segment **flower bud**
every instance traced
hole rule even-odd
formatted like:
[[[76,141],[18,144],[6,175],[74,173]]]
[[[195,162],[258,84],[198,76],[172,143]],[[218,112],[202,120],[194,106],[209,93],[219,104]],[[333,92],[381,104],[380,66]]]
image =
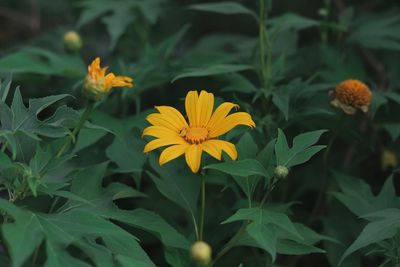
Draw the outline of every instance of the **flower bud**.
[[[289,173],[289,169],[287,167],[280,165],[279,165],[275,168],[274,173],[276,177],[276,178],[281,179],[282,179],[286,178]]]
[[[398,163],[398,162],[396,154],[389,150],[385,150],[387,149],[383,150],[381,157],[381,161],[382,169],[385,170],[386,170],[397,167]]]
[[[64,43],[65,47],[68,51],[75,52],[80,50],[82,46],[82,43],[80,35],[77,32],[73,31],[69,31],[64,34]]]
[[[196,241],[192,246],[190,251],[191,255],[191,257],[198,265],[199,266],[205,266],[210,263],[212,256],[212,250],[211,248],[206,242],[202,241]]]

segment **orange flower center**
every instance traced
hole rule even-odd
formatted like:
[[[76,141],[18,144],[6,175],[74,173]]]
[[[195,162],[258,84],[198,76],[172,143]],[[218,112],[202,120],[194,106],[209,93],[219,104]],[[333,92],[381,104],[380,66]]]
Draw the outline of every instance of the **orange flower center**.
[[[336,88],[335,93],[336,97],[341,103],[355,107],[359,108],[363,106],[368,106],[370,103],[372,98],[372,94],[370,90],[367,85],[366,85],[360,81],[356,80],[345,80],[339,84]]]
[[[203,127],[188,127],[190,128],[185,128],[181,130],[180,135],[184,137],[186,141],[192,144],[199,144],[203,142],[208,139],[209,132],[208,129],[207,129]]]

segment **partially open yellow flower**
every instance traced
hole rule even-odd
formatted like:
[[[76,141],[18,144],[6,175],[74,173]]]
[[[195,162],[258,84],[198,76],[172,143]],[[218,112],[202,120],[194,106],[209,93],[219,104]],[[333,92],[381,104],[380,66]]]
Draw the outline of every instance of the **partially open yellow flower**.
[[[129,77],[125,76],[116,76],[112,73],[106,74],[108,67],[100,68],[100,59],[98,56],[88,67],[88,73],[85,79],[84,86],[84,91],[87,96],[91,99],[98,101],[103,97],[109,92],[111,88],[116,87],[133,87],[133,79]]]
[[[333,106],[341,108],[346,114],[354,114],[356,111],[358,109],[364,112],[367,112],[369,106],[372,99],[372,94],[368,86],[362,82],[358,80],[351,79],[343,81],[336,86],[334,94],[334,99],[330,102]]]
[[[167,106],[155,106],[159,113],[154,113],[147,116],[147,121],[153,125],[144,129],[143,136],[152,136],[157,138],[151,141],[145,146],[144,151],[146,153],[160,147],[169,146],[162,151],[159,160],[160,166],[184,154],[186,161],[192,172],[197,172],[200,167],[202,152],[206,152],[216,159],[221,160],[223,150],[233,160],[237,160],[237,152],[234,144],[218,139],[219,136],[223,135],[238,125],[244,125],[255,128],[255,124],[250,115],[245,112],[239,112],[228,115],[233,108],[240,107],[234,103],[226,102],[217,107],[214,113],[214,95],[205,91],[201,91],[199,95],[197,91],[189,91],[185,100],[185,107],[189,122],[188,124],[183,116],[177,109]]]

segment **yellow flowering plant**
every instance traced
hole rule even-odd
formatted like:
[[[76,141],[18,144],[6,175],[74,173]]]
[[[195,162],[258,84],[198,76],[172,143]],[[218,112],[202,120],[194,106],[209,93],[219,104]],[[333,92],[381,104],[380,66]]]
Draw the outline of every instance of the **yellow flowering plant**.
[[[159,163],[162,165],[184,154],[187,164],[194,173],[200,169],[202,153],[203,151],[220,161],[224,151],[232,160],[237,160],[237,153],[235,145],[227,141],[217,139],[239,125],[244,125],[254,128],[255,124],[250,115],[245,112],[239,112],[228,115],[232,109],[236,109],[240,106],[230,102],[223,103],[214,110],[214,95],[203,90],[199,95],[197,91],[189,91],[185,100],[185,106],[189,124],[179,111],[172,107],[166,106],[157,106],[155,107],[159,113],[155,113],[148,115],[146,120],[153,125],[144,129],[143,136],[152,136],[156,138],[148,143],[144,149],[145,153],[149,152],[160,147],[169,146],[160,154]]]
[[[130,88],[133,87],[133,78],[126,76],[117,76],[111,72],[106,74],[108,67],[100,67],[100,58],[96,57],[88,67],[88,72],[85,79],[84,84],[84,94],[90,99],[96,101],[101,100],[104,96],[108,94],[110,90],[114,87],[126,87]]]
[[[276,1],[268,0],[246,1],[85,0],[29,1],[2,0],[0,13],[0,267],[251,267],[255,266],[400,267],[400,190],[399,186],[400,124],[400,82],[399,75],[400,23],[398,1],[342,1]]]

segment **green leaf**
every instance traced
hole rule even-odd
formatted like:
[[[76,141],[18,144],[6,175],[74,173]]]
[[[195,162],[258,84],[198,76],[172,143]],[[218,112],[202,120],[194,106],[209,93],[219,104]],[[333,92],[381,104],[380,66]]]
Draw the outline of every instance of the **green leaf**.
[[[126,211],[120,210],[113,214],[112,218],[119,221],[133,226],[155,234],[162,242],[165,246],[173,248],[178,248],[188,250],[189,248],[189,242],[183,235],[179,233],[172,227],[161,217],[157,214],[153,212],[142,209],[138,209],[131,211]]]
[[[246,14],[251,16],[257,20],[258,20],[258,18],[256,14],[251,10],[239,3],[231,2],[225,1],[227,2],[207,3],[206,3],[190,5],[189,8],[195,10],[209,12],[213,12],[215,13],[231,15],[232,14]]]
[[[222,222],[223,224],[237,221],[250,220],[255,222],[259,222],[261,224],[272,224],[278,228],[296,238],[303,239],[298,232],[295,226],[291,221],[287,215],[283,213],[257,208],[248,208],[246,209],[240,209],[234,214],[226,220]]]
[[[113,200],[129,197],[142,197],[143,194],[135,190],[130,189],[129,187],[120,183],[112,183],[105,190],[102,186],[102,177],[104,177],[107,166],[107,163],[92,166],[76,174],[73,180],[72,185],[71,192],[83,198],[91,204],[85,205],[71,201],[62,210],[67,210],[76,206],[80,209],[94,213],[147,231],[155,235],[162,241],[165,246],[184,249],[188,249],[189,243],[185,237],[168,224],[165,220],[155,213],[141,209],[132,210],[132,211],[118,209]]]
[[[393,142],[397,140],[399,138],[400,134],[400,123],[386,123],[381,126],[389,133],[389,134]]]
[[[266,177],[267,175],[265,168],[262,166],[260,162],[254,159],[243,159],[245,160],[240,160],[220,163],[212,164],[205,166],[204,169],[212,169],[216,170],[235,176],[243,177],[247,177],[255,175],[258,175]]]
[[[23,264],[44,239],[47,256],[44,266],[89,266],[83,261],[70,255],[66,250],[67,246],[73,245],[75,241],[80,240],[84,242],[85,238],[102,238],[105,244],[102,248],[117,256],[125,256],[127,260],[125,266],[155,266],[137,243],[136,239],[131,235],[117,226],[89,212],[77,210],[72,210],[59,214],[54,214],[50,215],[37,213],[21,209],[4,200],[0,200],[0,209],[6,212],[14,219],[14,223],[7,223],[2,225],[2,230],[12,261],[12,267],[18,267],[23,265]],[[93,256],[93,250],[97,248],[97,244],[90,252]]]
[[[17,52],[5,56],[0,59],[0,72],[5,73],[14,73],[52,75],[57,75],[77,77],[82,77],[85,73],[85,67],[80,57],[71,55],[60,55],[40,48],[26,47]]]
[[[342,192],[336,192],[332,194],[353,213],[358,216],[362,216],[366,214],[389,208],[400,208],[400,197],[396,196],[395,188],[393,182],[393,177],[391,176],[387,179],[379,194],[375,197],[369,185],[361,179],[355,178],[346,174],[335,172],[334,175]]]
[[[233,73],[225,75],[224,75],[220,78],[222,82],[227,83],[229,84],[223,88],[222,91],[233,92],[238,92],[242,93],[253,94],[257,92],[258,90],[256,86],[244,76],[239,74],[240,73]]]
[[[14,167],[14,165],[10,158],[5,153],[0,151],[0,171],[10,168]]]
[[[11,86],[12,78],[11,74],[8,78],[3,81],[0,80],[0,101],[1,101],[5,102],[8,95],[9,90]]]
[[[125,31],[127,27],[130,23],[134,21],[134,17],[130,10],[129,5],[127,6],[123,4],[115,5],[114,12],[107,16],[102,18],[102,22],[106,25],[108,31],[111,38],[110,46],[110,50],[114,49],[118,41]]]
[[[140,12],[146,20],[152,24],[156,23],[157,20],[162,11],[160,7],[164,0],[155,0],[137,1],[123,0],[118,2],[118,4],[113,3],[106,0],[85,0],[79,2],[79,5],[83,10],[77,24],[79,28],[94,20],[102,16],[101,20],[106,26],[109,34],[111,38],[110,49],[113,49],[122,35],[126,32],[128,26],[133,22],[140,21],[140,16],[137,16],[137,12]],[[104,15],[109,13],[109,15]]]
[[[139,137],[139,133],[136,131],[134,135],[131,133],[124,134],[122,137],[116,136],[113,142],[106,150],[106,154],[109,159],[114,162],[119,166],[115,171],[120,172],[126,173],[137,172],[142,172],[144,163],[146,159],[145,155],[142,151],[144,146],[144,141]]]
[[[275,261],[276,255],[277,235],[275,230],[273,226],[268,224],[254,223],[254,222],[249,224],[246,228],[246,230],[250,237],[251,237],[266,251],[271,255],[273,261]]]
[[[195,220],[197,212],[197,203],[200,190],[200,179],[199,175],[193,174],[182,161],[176,160],[163,166],[160,166],[156,157],[154,154],[150,154],[149,160],[151,167],[159,174],[157,176],[147,171],[148,174],[155,184],[159,192],[167,198],[189,213],[192,220]]]
[[[320,25],[319,21],[300,16],[296,14],[288,13],[278,17],[274,17],[269,20],[269,22],[273,27],[279,31],[283,31],[291,29],[296,30],[301,30],[306,29],[312,27],[316,27]]]
[[[282,130],[278,129],[278,135],[277,140],[275,146],[275,152],[277,160],[277,165],[289,167],[295,166],[303,163],[307,161],[314,155],[326,146],[312,146],[318,141],[320,137],[327,130],[319,130],[300,134],[293,139],[293,146],[289,149],[286,138]]]
[[[343,255],[339,263],[340,265],[344,259],[352,253],[371,244],[377,243],[377,242],[394,237],[398,231],[400,224],[400,209],[387,209],[363,216],[366,218],[371,218],[378,217],[372,222],[368,223],[354,242],[348,248]]]
[[[322,240],[326,240],[332,242],[337,242],[336,240],[322,235],[320,235],[302,224],[293,224],[286,214],[272,210],[256,208],[252,208],[250,209],[241,209],[225,221],[222,223],[227,223],[237,221],[250,221],[246,228],[246,234],[241,237],[239,241],[239,245],[244,245],[256,247],[263,249],[269,253],[274,261],[275,259],[276,253],[295,255],[314,253],[321,253],[325,251],[314,246],[317,243]]]
[[[236,146],[238,153],[238,158],[240,159],[244,159],[255,158],[257,154],[258,150],[257,144],[254,141],[253,137],[247,132],[246,131],[237,143]]]
[[[242,71],[250,69],[252,69],[252,67],[248,65],[223,64],[219,64],[217,65],[212,65],[201,68],[191,69],[187,69],[184,73],[180,74],[173,79],[172,82],[174,82],[179,79],[190,77],[200,77],[217,75],[230,73]]]
[[[347,41],[357,43],[360,45],[368,48],[377,49],[400,50],[400,39],[398,34],[400,27],[400,17],[397,12],[388,12],[390,13],[383,14],[365,15],[358,20],[355,24],[351,34]]]
[[[289,116],[289,95],[287,94],[273,92],[273,93],[272,101],[277,108],[282,112],[284,116],[286,121],[288,120]]]

